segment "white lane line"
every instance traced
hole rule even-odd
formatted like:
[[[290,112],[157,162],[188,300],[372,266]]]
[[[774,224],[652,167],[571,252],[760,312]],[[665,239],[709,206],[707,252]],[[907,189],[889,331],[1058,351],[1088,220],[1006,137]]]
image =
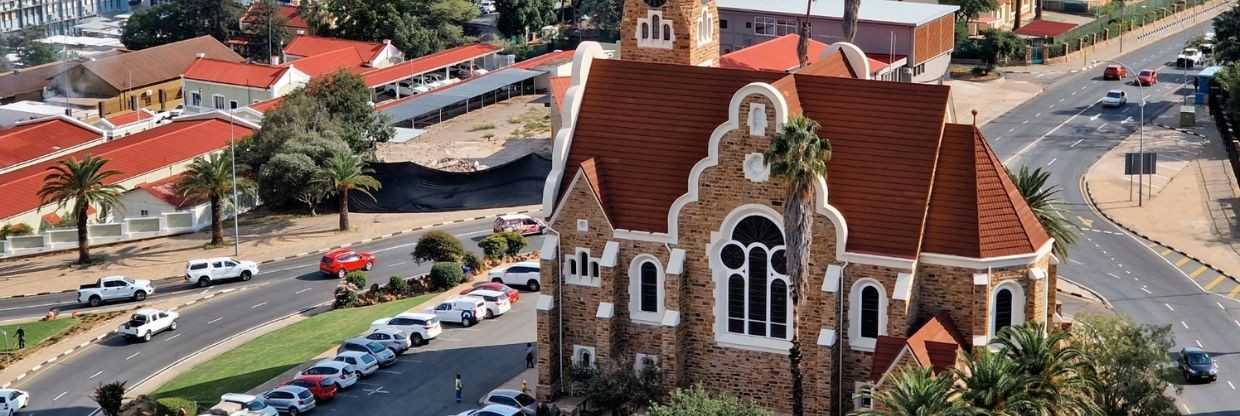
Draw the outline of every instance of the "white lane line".
[[[1233,320],[1233,324],[1234,322],[1239,328],[1240,326],[1240,320]]]
[[[1090,121],[1096,121],[1102,114],[1100,113],[1098,113],[1090,117]]]
[[[1070,94],[1073,96],[1075,96],[1078,92],[1079,91],[1074,91]]]
[[[1129,116],[1122,121],[1121,120],[1121,124],[1126,124],[1130,123],[1135,119],[1131,116]]]
[[[1195,340],[1195,344],[1200,348],[1204,349],[1204,347],[1202,344],[1199,339],[1197,340]]]
[[[135,353],[125,358],[127,361],[132,359],[140,355],[140,352],[135,352]]]
[[[1047,163],[1047,165],[1048,167],[1054,164],[1057,160],[1057,158],[1052,158],[1052,160]]]
[[[294,293],[296,294],[300,294],[305,293],[313,289],[310,288],[309,287],[305,288]]]
[[[1216,301],[1216,304],[1220,309],[1225,310],[1227,309],[1220,303],[1221,302]]]
[[[165,341],[171,342],[174,338],[175,339],[182,335],[180,334],[175,334],[165,339]]]
[[[1052,134],[1084,113],[1089,110],[1100,101],[1100,99],[1087,106],[1079,111],[1071,117],[1063,121],[1052,129],[1031,142],[1011,156],[1003,160],[1004,164],[1008,164],[1035,146],[1047,137]]]
[[[32,308],[40,308],[48,306],[54,306],[62,304],[60,303],[45,303],[43,304],[30,305],[4,308],[0,309],[0,311],[6,311],[23,309]]]
[[[1152,294],[1153,293],[1149,290],[1148,290],[1146,286],[1142,286],[1140,289],[1146,293],[1148,294]]]
[[[1079,139],[1071,145],[1070,144],[1070,148],[1073,148],[1080,144],[1085,139]]]
[[[1050,105],[1048,105],[1048,109],[1053,109],[1054,107],[1054,105],[1052,104]]]
[[[222,320],[222,317],[219,317],[207,322],[208,325],[213,324]]]
[[[1022,123],[1022,124],[1026,124],[1030,121],[1026,119],[1027,120],[1023,120]]]
[[[1059,98],[1058,102],[1059,101],[1061,103],[1065,101],[1065,98]]]
[[[1181,325],[1186,329],[1189,329],[1189,327],[1185,321],[1180,321]]]
[[[1236,390],[1236,388],[1232,381],[1228,380],[1227,383],[1229,387],[1233,390]]]
[[[268,302],[264,302],[251,306],[251,309],[256,309],[266,305],[267,303]]]
[[[1173,312],[1175,311],[1173,307],[1170,305],[1166,303],[1163,304],[1167,307],[1166,308]]]
[[[1105,122],[1103,124],[1099,125],[1099,127],[1095,130],[1099,132],[1100,132],[1109,124]]]
[[[59,394],[52,399],[54,401],[56,401],[62,398],[66,395],[67,395],[67,391],[66,391]]]
[[[97,377],[103,373],[103,371],[101,370],[88,377],[91,379]]]
[[[1084,86],[1081,86],[1083,87],[1079,90],[1082,91],[1083,91],[1087,89],[1088,87],[1088,85]]]
[[[1119,276],[1109,272],[1106,274],[1116,279],[1122,279]]]
[[[1014,131],[1015,128],[1013,127],[1014,128],[1010,128],[1008,132],[1010,133]]]
[[[1035,114],[1034,118],[1039,118],[1042,114],[1043,113],[1039,112]]]

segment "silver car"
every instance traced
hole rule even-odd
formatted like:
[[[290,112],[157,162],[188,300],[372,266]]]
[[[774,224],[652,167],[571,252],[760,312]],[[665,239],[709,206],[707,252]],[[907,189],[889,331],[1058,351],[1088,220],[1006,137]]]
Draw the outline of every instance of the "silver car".
[[[396,354],[401,354],[411,348],[412,344],[408,336],[403,332],[399,330],[387,328],[380,328],[373,330],[364,337],[367,339],[382,344],[391,350]]]
[[[337,353],[348,351],[356,351],[369,353],[375,356],[378,360],[380,366],[387,366],[396,363],[396,354],[381,343],[361,337],[357,337],[346,340],[338,349]]]
[[[530,395],[514,389],[495,389],[482,397],[477,404],[484,406],[495,404],[508,406],[520,409],[523,414],[528,416],[532,416],[536,414],[537,406],[537,400]]]
[[[349,364],[359,372],[363,376],[368,376],[373,375],[377,371],[379,367],[377,359],[371,353],[356,351],[345,351],[338,354],[333,360]]]
[[[265,402],[279,411],[287,413],[294,416],[308,411],[314,409],[316,405],[316,401],[311,391],[303,387],[290,385],[284,385],[276,388],[264,394],[263,397]]]

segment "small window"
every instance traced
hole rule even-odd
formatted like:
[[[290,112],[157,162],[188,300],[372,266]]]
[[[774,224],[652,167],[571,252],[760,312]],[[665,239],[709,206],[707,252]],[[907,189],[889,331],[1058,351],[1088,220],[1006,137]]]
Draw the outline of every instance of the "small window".
[[[996,305],[996,309],[994,328],[996,334],[1002,329],[1012,325],[1012,318],[1013,298],[1011,289],[1003,288],[998,291],[995,299]]]
[[[199,91],[192,91],[190,95],[191,97],[191,105],[194,106],[201,106],[201,95]]]
[[[237,265],[236,263],[230,261],[226,261],[225,264],[228,267],[233,267]]]
[[[866,286],[861,293],[861,337],[866,338],[877,338],[878,334],[879,318],[879,290],[874,286]]]
[[[144,209],[139,211],[139,215],[143,217],[149,216],[150,215],[148,210],[147,210]]]
[[[647,23],[642,23],[641,26],[641,33],[642,39],[649,39],[649,24]]]
[[[728,21],[725,19],[720,19],[719,23],[720,27],[720,29],[727,29],[728,27]]]
[[[574,276],[578,274],[577,269],[577,263],[575,259],[570,259],[568,260],[569,266],[569,275],[573,275]]]
[[[664,27],[662,40],[666,41],[670,41],[670,37],[671,29],[670,25],[666,24],[662,26]]]
[[[226,109],[226,101],[224,96],[220,95],[214,95],[213,98],[213,108],[221,110]]]
[[[657,298],[658,288],[658,273],[656,265],[653,262],[647,261],[640,266],[640,310],[644,312],[658,312]]]
[[[222,268],[223,266],[223,262],[213,262],[212,265],[213,268]]]
[[[208,267],[208,263],[199,263],[195,264],[191,264],[190,269],[193,270],[199,270],[204,269]]]
[[[578,254],[579,259],[579,263],[582,269],[581,271],[582,277],[586,277],[587,271],[586,269],[590,263],[589,259],[589,255],[587,252],[583,251]]]
[[[599,264],[597,261],[593,261],[592,260],[591,265],[590,277],[594,278],[598,278],[600,276],[599,269]]]
[[[651,24],[653,27],[653,38],[656,39],[660,38],[660,29],[662,25],[660,23],[660,16],[656,14],[652,16],[651,20]]]
[[[229,109],[230,109],[234,110],[238,108],[238,102],[234,100],[230,100],[229,103]]]

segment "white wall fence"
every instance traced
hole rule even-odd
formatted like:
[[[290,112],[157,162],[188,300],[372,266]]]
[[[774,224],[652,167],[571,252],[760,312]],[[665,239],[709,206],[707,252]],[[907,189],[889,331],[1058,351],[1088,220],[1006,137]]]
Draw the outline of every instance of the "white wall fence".
[[[201,231],[210,225],[209,215],[198,222],[193,211],[176,211],[164,213],[159,216],[130,218],[116,222],[97,224],[89,224],[87,228],[89,245],[94,245]],[[39,234],[20,236],[10,236],[4,240],[0,240],[0,258],[58,250],[77,248],[77,228],[49,229]]]

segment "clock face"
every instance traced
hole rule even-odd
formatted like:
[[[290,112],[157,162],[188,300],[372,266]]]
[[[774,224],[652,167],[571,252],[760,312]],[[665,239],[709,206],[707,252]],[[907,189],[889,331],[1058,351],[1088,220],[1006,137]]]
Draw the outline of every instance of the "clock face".
[[[655,8],[662,7],[666,2],[666,0],[642,0],[650,7]]]

